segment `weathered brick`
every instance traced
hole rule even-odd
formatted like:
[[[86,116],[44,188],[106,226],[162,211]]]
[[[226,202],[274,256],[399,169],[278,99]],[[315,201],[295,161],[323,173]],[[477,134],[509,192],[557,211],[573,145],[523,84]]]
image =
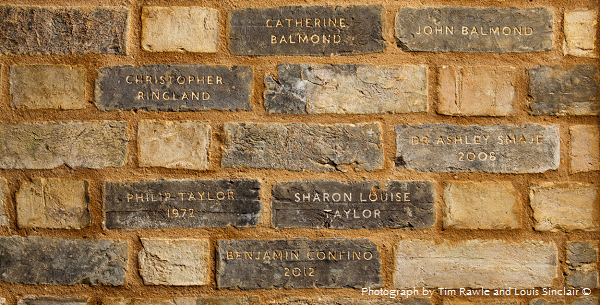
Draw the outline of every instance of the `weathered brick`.
[[[598,125],[576,125],[570,127],[571,142],[570,159],[570,173],[586,172],[589,171],[600,170],[600,133]]]
[[[598,188],[591,184],[579,183],[564,183],[547,182],[534,185],[530,187],[530,201],[533,212],[533,216],[535,221],[534,228],[539,231],[553,231],[551,232],[582,230],[587,231],[598,230],[599,226],[599,222],[596,216],[598,212]]]
[[[580,242],[568,242],[567,245],[566,250],[567,263],[572,266],[576,266],[581,264],[585,264],[594,263],[598,262],[598,247],[597,242],[594,243],[586,241]]]
[[[563,305],[566,303],[563,301],[552,301],[550,302],[542,298],[537,298],[532,300],[529,303],[529,305]]]
[[[125,281],[128,257],[127,248],[127,242],[114,240],[90,239],[86,240],[80,239],[72,239],[50,238],[33,236],[27,237],[13,236],[11,237],[0,237],[0,280],[10,283],[33,284],[76,285],[80,284],[103,285],[122,285]]]
[[[487,66],[465,67],[442,66],[439,70],[439,100],[437,110],[438,113],[448,115],[481,116],[506,116],[511,115],[514,111],[514,105],[517,95],[515,86],[517,73],[515,67],[497,67]]]
[[[85,76],[86,72],[84,67],[79,66],[57,65],[12,65],[10,71],[10,88],[13,100],[12,106],[16,108],[33,109],[49,108],[62,109],[81,109],[85,108]]]
[[[567,273],[566,278],[566,282],[567,286],[571,287],[584,288],[597,288],[599,280],[598,277],[598,272],[594,265],[592,268],[591,266],[586,266],[582,268],[577,268],[577,270],[571,271]]]
[[[447,182],[443,197],[445,205],[443,227],[446,228],[473,229],[517,229],[521,227],[521,205],[516,191],[510,182]]]
[[[0,177],[0,227],[8,226],[9,224],[9,219],[7,211],[8,198],[9,192],[7,181],[4,177]]]
[[[209,281],[208,273],[210,256],[210,248],[208,239],[153,239],[141,238],[143,248],[138,255],[140,269],[140,273],[146,285],[175,285],[179,286],[194,285],[206,285]]]
[[[138,158],[140,167],[153,167],[180,168],[200,170],[205,170],[209,168],[209,164],[208,155],[210,143],[210,134],[211,128],[208,122],[186,121],[181,122],[169,121],[142,120],[139,124],[138,129]]]
[[[566,248],[566,255],[568,268],[566,274],[566,281],[568,286],[574,287],[597,288],[599,283],[597,267],[598,257],[598,242],[580,241],[568,242]]]
[[[430,305],[431,303],[430,299],[420,298],[407,298],[404,296],[396,295],[393,297],[389,294],[387,299],[377,299],[365,300],[341,298],[331,299],[333,298],[317,298],[313,299],[295,298],[287,298],[282,300],[269,302],[269,304],[286,305],[328,305],[332,304],[339,305],[392,305],[396,304],[405,305]],[[389,290],[392,291],[396,294],[397,290]]]
[[[255,296],[249,297],[183,297],[168,299],[160,299],[124,298],[106,298],[102,300],[102,305],[181,305],[255,305],[259,305],[260,301],[259,297]]]
[[[73,296],[75,297],[68,296],[64,297],[44,296],[26,296],[18,300],[17,305],[87,305],[89,301],[89,297],[81,296]]]
[[[529,82],[529,95],[532,100],[530,106],[532,115],[596,115],[600,114],[600,101],[598,87],[598,71],[596,67],[591,65],[581,65],[577,66],[569,66],[566,68],[559,66],[539,66],[528,68]]]
[[[266,88],[264,93],[265,107],[269,113],[279,113],[316,114],[325,113],[348,114],[393,113],[427,112],[428,107],[427,70],[426,66],[407,65],[403,66],[345,65],[309,64],[282,64],[278,66],[279,78],[276,82],[271,75],[266,75],[264,80]]]
[[[597,10],[584,10],[582,11],[566,11],[564,17],[564,32],[565,36],[564,47],[564,54],[582,57],[587,57],[596,58],[598,55],[595,50],[596,33],[597,23]]]
[[[194,52],[215,53],[218,49],[219,32],[218,25],[218,19],[219,13],[217,9],[202,7],[176,7],[142,7],[142,27],[141,42],[143,50],[154,52]]]
[[[572,305],[598,305],[599,303],[599,298],[596,296],[586,296],[584,297],[580,297],[574,300],[571,304]]]
[[[88,183],[83,180],[79,180],[48,178],[35,178],[30,182],[22,182],[19,190],[15,196],[17,207],[17,222],[19,227],[26,228],[37,227],[35,228],[72,229],[80,229],[89,225],[91,221],[91,216],[88,209],[89,200],[88,187]]]
[[[100,54],[126,54],[127,27],[127,21],[129,17],[129,10],[123,7],[107,7],[103,8],[87,7],[71,7],[67,8],[15,6],[0,6],[0,54],[6,54],[10,53],[17,54],[52,54],[57,55],[93,53]]]
[[[557,246],[553,243],[536,241],[510,242],[495,240],[486,241],[472,240],[456,243],[447,241],[438,245],[432,241],[415,240],[411,241],[402,241],[397,244],[396,251],[394,285],[398,288],[421,287],[439,287],[450,288],[473,287],[485,287],[489,289],[504,288],[516,288],[549,287],[557,276],[558,259]]]
[[[223,167],[241,168],[246,167],[264,169],[277,169],[299,171],[309,170],[322,172],[331,171],[347,171],[351,169],[371,171],[383,168],[384,161],[381,124],[377,123],[339,124],[326,125],[316,124],[289,123],[285,124],[277,123],[224,123],[224,152],[222,163]]]
[[[33,169],[48,169],[58,167],[64,164],[71,168],[78,167],[94,168],[119,167],[126,163],[128,136],[126,121],[92,121],[90,122],[50,122],[9,124],[5,123],[0,123],[0,168]]]
[[[522,303],[521,301],[515,300],[477,300],[473,301],[461,300],[452,300],[444,299],[442,303],[444,305],[521,305]]]

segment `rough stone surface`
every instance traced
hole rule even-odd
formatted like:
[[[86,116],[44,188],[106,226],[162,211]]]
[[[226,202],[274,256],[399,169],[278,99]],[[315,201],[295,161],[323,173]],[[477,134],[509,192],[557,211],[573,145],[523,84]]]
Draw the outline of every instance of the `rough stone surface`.
[[[598,57],[595,48],[597,21],[598,12],[595,10],[585,10],[583,11],[569,11],[565,12],[564,21],[564,31],[565,35],[564,48],[564,55],[573,55],[573,56],[594,58]]]
[[[17,207],[17,222],[20,228],[27,228],[80,229],[91,224],[91,217],[88,207],[89,202],[88,185],[87,181],[81,180],[62,179],[52,178],[35,178],[30,182],[22,182],[19,190],[15,196]]]
[[[371,229],[388,227],[393,228],[412,228],[421,229],[433,226],[435,221],[434,200],[434,182],[422,181],[390,181],[384,184],[377,182],[354,182],[346,183],[335,181],[312,181],[279,182],[274,184],[272,194],[272,222],[274,228],[311,228],[354,229],[367,228]]]
[[[521,301],[515,300],[477,300],[473,301],[459,300],[452,300],[444,299],[442,303],[442,305],[521,305],[522,303]]]
[[[598,305],[599,303],[599,298],[596,296],[586,296],[584,297],[580,297],[575,300],[570,304],[572,305]]]
[[[574,125],[569,128],[571,136],[570,165],[570,172],[574,173],[600,170],[600,132],[597,125]]]
[[[557,125],[546,126],[537,124],[515,125],[471,125],[465,126],[445,124],[427,124],[423,125],[408,125],[396,127],[396,167],[425,172],[479,172],[502,173],[538,173],[557,169],[560,163],[560,144]]]
[[[296,298],[289,298],[279,301],[272,301],[267,304],[288,305],[329,305],[333,304],[338,305],[392,305],[396,304],[405,305],[430,305],[431,303],[430,299],[420,298],[406,298],[403,296],[399,296],[393,297],[389,296],[390,299],[386,300],[378,299],[364,300],[340,298],[335,299],[323,298],[308,299]]]
[[[128,137],[128,125],[126,121],[90,121],[86,122],[51,122],[10,124],[0,123],[0,168],[7,169],[13,168],[18,169],[49,169],[65,165],[71,168],[77,167],[94,168],[117,167],[123,166],[126,162]]]
[[[42,296],[26,296],[18,300],[17,305],[87,305],[89,301],[89,297],[80,296],[70,297],[64,297]]]
[[[493,52],[497,53],[520,52],[536,52],[551,51],[553,46],[553,14],[551,9],[545,8],[532,8],[528,9],[514,8],[469,7],[443,6],[441,7],[408,8],[400,8],[396,14],[395,29],[398,46],[405,51],[450,52]]]
[[[60,109],[84,109],[86,100],[85,91],[86,69],[80,66],[56,65],[12,65],[10,72],[10,89],[12,96],[12,106],[16,108],[33,109],[49,108]]]
[[[537,298],[532,300],[529,303],[529,305],[563,305],[566,303],[563,301],[554,301],[550,302],[542,298]]]
[[[583,242],[568,242],[567,245],[566,250],[567,263],[572,266],[577,266],[583,264],[595,263],[598,262],[598,250],[597,241],[594,243],[585,241]]]
[[[599,283],[597,267],[598,257],[598,241],[588,242],[590,241],[578,241],[576,242],[567,242],[566,250],[566,254],[568,269],[566,273],[566,281],[568,286],[572,287],[599,288]]]
[[[230,25],[229,44],[231,53],[235,55],[311,55],[315,56],[348,55],[382,52],[387,45],[383,36],[383,30],[385,23],[385,8],[380,5],[343,6],[291,6],[267,8],[256,8],[234,9],[229,16]]]
[[[218,23],[219,10],[215,9],[203,7],[174,7],[142,7],[142,25],[141,42],[143,50],[154,52],[193,52],[216,53],[218,49],[219,32]]]
[[[589,65],[581,65],[577,66],[569,66],[566,68],[559,66],[537,66],[528,69],[529,81],[529,96],[532,101],[530,105],[532,115],[596,115],[600,114],[600,101],[598,87],[598,70],[595,66]]]
[[[512,67],[496,67],[488,66],[466,67],[442,66],[439,70],[439,100],[437,108],[437,113],[447,115],[472,116],[507,116],[514,113],[514,106],[517,96],[516,87],[517,77],[516,68]]]
[[[534,228],[539,231],[553,231],[551,232],[580,230],[589,231],[598,230],[599,226],[599,221],[596,216],[598,212],[598,188],[591,184],[579,183],[562,183],[546,182],[531,186],[530,191],[530,201],[533,212],[533,216],[535,221]]]
[[[382,284],[380,255],[376,245],[368,239],[355,239],[329,238],[327,239],[243,240],[219,240],[217,252],[217,288],[226,288],[257,289],[278,288],[317,288],[377,287]]]
[[[443,228],[474,229],[516,229],[521,228],[521,204],[518,198],[518,193],[510,182],[447,182],[443,198],[445,202]]]
[[[253,71],[251,66],[231,66],[177,64],[179,65],[115,66],[100,69],[96,82],[95,97],[98,108],[105,111],[122,109],[127,110],[137,109],[155,111],[195,111],[215,109],[220,110],[251,110],[250,99],[253,92]]]
[[[384,161],[381,124],[377,123],[339,124],[328,125],[293,123],[224,123],[224,152],[221,166],[237,168],[246,167],[265,169],[275,169],[299,171],[309,170],[322,172],[335,171],[345,172],[351,169],[358,171],[371,171],[383,168]]]
[[[595,288],[599,287],[598,284],[598,271],[594,270],[583,270],[579,269],[574,271],[567,274],[566,278],[566,282],[567,286],[571,287],[584,288]]]
[[[123,229],[127,230],[142,229],[221,227],[232,226],[239,227],[254,226],[260,221],[261,203],[259,198],[260,184],[259,180],[158,180],[152,181],[128,182],[124,183],[114,182],[104,182],[104,199],[105,227],[109,229]]]
[[[4,227],[9,225],[9,217],[7,212],[7,208],[9,191],[7,181],[4,177],[0,177],[0,227]]]
[[[153,299],[131,298],[105,298],[101,301],[103,305],[259,305],[260,301],[259,297],[255,296],[249,297],[190,297],[166,299]]]
[[[394,113],[427,112],[428,108],[427,67],[422,65],[388,66],[358,65],[295,64],[278,64],[279,78],[277,82],[271,75],[266,75],[264,80],[266,88],[264,93],[265,107],[269,113],[319,114],[324,113],[349,114]]]
[[[210,255],[210,247],[208,239],[153,239],[141,238],[143,248],[138,255],[140,270],[140,274],[144,281],[144,285],[175,285],[179,286],[192,285],[205,285],[209,283],[209,279],[208,275]]]
[[[488,289],[546,287],[550,287],[557,276],[558,256],[556,244],[538,241],[508,242],[497,240],[484,241],[472,240],[454,243],[446,242],[437,244],[432,241],[414,240],[412,241],[402,241],[397,244],[396,252],[394,284],[396,288],[429,287],[459,288],[466,287],[484,287]]]
[[[107,7],[103,8],[85,7],[71,7],[67,8],[15,6],[0,6],[0,50],[0,54],[6,54],[10,53],[19,55],[46,54],[60,55],[93,53],[100,54],[126,54],[127,26],[127,21],[129,17],[129,10],[123,7]]]
[[[205,170],[209,168],[209,163],[208,156],[210,144],[210,134],[211,128],[208,122],[186,121],[181,122],[169,121],[141,120],[138,126],[138,158],[140,167],[153,167],[180,168],[200,170]]]
[[[71,239],[49,238],[33,236],[27,237],[14,236],[0,238],[0,280],[14,284],[34,284],[75,285],[81,284],[102,285],[124,285],[127,266],[127,242],[122,241],[95,239],[88,240],[78,239]]]

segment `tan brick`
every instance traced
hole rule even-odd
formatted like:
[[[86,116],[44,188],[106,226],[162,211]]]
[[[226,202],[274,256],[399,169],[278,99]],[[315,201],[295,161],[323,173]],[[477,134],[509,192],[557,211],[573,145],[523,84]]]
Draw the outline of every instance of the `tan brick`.
[[[36,296],[30,295],[22,298],[17,302],[17,305],[87,305],[89,301],[89,297],[83,296],[62,296],[58,297],[54,296]]]
[[[513,114],[513,106],[517,96],[515,87],[516,81],[516,69],[513,67],[488,67],[484,66],[462,67],[442,66],[439,70],[439,100],[437,110],[438,114],[465,116],[507,116]]]
[[[598,55],[595,49],[597,21],[597,10],[586,10],[582,11],[569,11],[565,12],[564,21],[564,31],[565,35],[564,48],[564,54],[582,57],[596,58]]]
[[[600,170],[600,136],[599,127],[595,125],[577,125],[570,127],[571,140],[570,163],[570,172],[573,173]]]
[[[557,276],[558,259],[557,246],[553,243],[538,241],[510,242],[495,240],[487,241],[471,240],[454,243],[447,241],[437,245],[434,241],[414,240],[399,242],[396,247],[394,284],[396,288],[429,287],[459,288],[468,287],[484,287],[489,289],[506,288],[516,288],[549,287]]]
[[[519,305],[524,304],[520,301],[516,300],[476,300],[472,301],[460,300],[451,300],[445,299],[442,304],[445,305]]]
[[[510,182],[448,182],[444,191],[444,203],[445,201],[443,228],[475,229],[516,229],[521,227],[521,205],[516,191]]]
[[[56,109],[84,109],[86,100],[85,95],[85,90],[86,72],[84,67],[63,65],[12,65],[10,72],[10,89],[13,100],[12,106],[16,108],[31,109],[51,108]]]
[[[17,220],[19,227],[51,228],[56,229],[60,228],[67,229],[80,229],[89,225],[91,218],[88,208],[89,200],[88,189],[88,185],[86,181],[80,180],[60,179],[54,178],[35,178],[30,182],[23,182],[19,190],[16,194],[17,214]]]
[[[530,200],[533,211],[533,216],[535,221],[534,228],[539,231],[553,231],[551,232],[581,230],[588,231],[597,230],[599,225],[597,217],[598,213],[598,188],[590,184],[565,182],[567,183],[561,183],[547,182],[531,186],[530,191]]]
[[[9,191],[7,181],[5,178],[0,177],[0,227],[8,226],[9,222],[9,220],[7,210],[8,197]]]
[[[219,35],[218,26],[218,10],[204,7],[144,7],[142,10],[142,47],[145,51],[158,52],[198,52],[213,53],[217,52]]]
[[[206,297],[181,297],[169,299],[159,298],[146,299],[138,298],[106,298],[102,300],[102,305],[206,305],[260,305],[260,300],[258,296],[242,297],[212,297],[208,296]]]
[[[138,153],[139,163],[141,167],[151,167],[182,168],[189,169],[204,170],[209,168],[208,155],[210,143],[210,133],[211,127],[207,122],[187,121],[183,122],[167,121],[142,120],[139,124],[138,131]]]

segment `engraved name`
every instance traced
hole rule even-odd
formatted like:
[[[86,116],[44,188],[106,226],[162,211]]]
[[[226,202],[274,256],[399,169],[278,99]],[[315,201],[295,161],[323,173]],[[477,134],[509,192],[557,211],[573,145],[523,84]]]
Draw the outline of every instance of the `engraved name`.
[[[285,250],[277,251],[226,251],[226,260],[282,260],[287,261],[316,260],[346,261],[363,260],[371,260],[373,257],[373,251],[353,251],[349,250],[345,251],[341,250],[337,251],[333,250]]]
[[[223,85],[223,77],[219,75],[128,75],[124,78],[126,83],[134,85],[146,85],[150,84],[165,85]],[[199,100],[205,101],[211,99],[211,94],[206,91],[188,91],[178,92],[168,91],[153,90],[149,91],[138,91],[137,96],[137,100]]]
[[[285,27],[290,28],[336,28],[340,29],[348,27],[345,17],[341,17],[339,18],[290,18],[274,19],[270,18],[266,20],[266,27],[271,28]],[[310,43],[315,44],[331,44],[329,43],[339,44],[342,40],[342,36],[339,34],[317,34],[295,33],[296,34],[282,35],[271,35],[270,40],[271,44],[299,44],[303,43],[308,44]]]
[[[534,30],[533,27],[527,26],[463,26],[455,27],[455,26],[419,25],[415,34],[420,35],[473,35],[488,36],[495,35],[499,36],[502,35],[506,36],[511,35],[529,36],[534,34]]]

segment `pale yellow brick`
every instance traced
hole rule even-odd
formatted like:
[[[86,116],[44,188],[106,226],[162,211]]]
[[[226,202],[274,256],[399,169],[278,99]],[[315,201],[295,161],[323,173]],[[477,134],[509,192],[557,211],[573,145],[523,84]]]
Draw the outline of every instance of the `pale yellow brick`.
[[[10,89],[13,101],[12,104],[14,108],[33,109],[41,109],[45,108],[60,109],[84,109],[86,100],[85,95],[86,69],[80,66],[56,65],[12,65],[10,71]]]
[[[593,125],[576,125],[571,127],[570,128],[571,140],[570,163],[570,169],[571,173],[583,172],[600,170],[600,137],[599,126]]]
[[[582,57],[596,58],[598,55],[595,49],[597,26],[597,10],[581,10],[577,11],[569,11],[565,12],[564,23],[564,31],[565,35],[564,48],[564,54]]]

